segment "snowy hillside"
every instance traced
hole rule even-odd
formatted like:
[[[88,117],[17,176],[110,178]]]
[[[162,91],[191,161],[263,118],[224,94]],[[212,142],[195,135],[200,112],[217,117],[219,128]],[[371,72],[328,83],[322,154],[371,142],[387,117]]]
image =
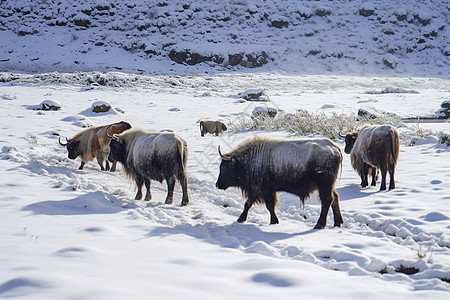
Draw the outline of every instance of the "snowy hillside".
[[[337,1],[295,0],[264,1],[116,0],[0,0],[0,299],[84,299],[88,300],[157,299],[347,299],[351,300],[448,299],[450,294],[450,122],[450,5],[448,1],[414,0]],[[256,136],[287,138],[330,136],[342,150],[345,145],[339,134],[357,125],[357,113],[363,111],[371,122],[391,120],[400,135],[400,152],[395,174],[396,189],[379,192],[380,177],[376,187],[361,188],[359,175],[352,168],[349,155],[345,154],[336,184],[344,225],[334,228],[331,210],[325,230],[313,230],[322,208],[315,193],[302,207],[299,198],[281,191],[276,209],[280,224],[269,225],[269,214],[264,205],[251,207],[246,224],[236,222],[244,207],[243,195],[236,189],[219,190],[215,185],[219,172],[218,146],[227,154],[243,141]],[[102,171],[95,160],[79,171],[80,159],[68,159],[67,150],[58,143],[59,138],[70,138],[86,127],[128,121],[133,127],[151,130],[173,130],[188,142],[187,168],[189,204],[181,207],[181,187],[176,183],[173,205],[163,204],[167,193],[167,183],[151,182],[152,201],[135,201],[136,185],[127,179],[120,164],[115,172]],[[200,136],[200,120],[223,121],[229,128],[221,136]],[[259,93],[260,102],[243,99]],[[313,130],[300,131],[304,123]],[[319,130],[326,125],[332,135]]]
[[[0,6],[0,71],[46,72],[51,71],[119,71],[142,74],[169,73],[182,74],[234,70],[283,71],[300,74],[329,74],[367,75],[374,74],[449,77],[450,67],[449,25],[450,5],[448,1],[411,0],[339,1],[300,1],[292,0],[270,1],[238,0],[229,1],[143,0],[139,1],[105,0],[71,1],[55,0],[1,0]]]

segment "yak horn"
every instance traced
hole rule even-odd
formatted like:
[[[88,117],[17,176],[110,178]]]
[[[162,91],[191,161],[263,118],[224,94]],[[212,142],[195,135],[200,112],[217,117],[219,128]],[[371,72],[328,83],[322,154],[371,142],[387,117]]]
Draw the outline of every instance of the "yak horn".
[[[68,142],[68,140],[69,139],[65,138],[66,139],[66,143],[64,145],[61,141],[61,137],[60,136],[58,141],[61,146],[67,146]]]
[[[221,152],[220,148],[220,144],[218,147],[218,151],[221,158],[225,158]]]
[[[115,138],[113,137],[115,136],[110,135],[108,132],[109,129],[111,125],[108,125],[106,128],[106,136],[111,139]]]
[[[106,135],[108,138],[113,139],[117,141],[119,141],[119,137],[118,139],[117,134],[110,135],[108,132],[109,128],[113,125],[109,125],[106,129]]]
[[[344,133],[341,131],[340,130],[339,135],[341,138],[345,138],[346,137],[346,133]]]
[[[223,160],[231,160],[231,158],[223,155],[221,152],[220,148],[220,144],[218,147],[218,151],[220,156]]]

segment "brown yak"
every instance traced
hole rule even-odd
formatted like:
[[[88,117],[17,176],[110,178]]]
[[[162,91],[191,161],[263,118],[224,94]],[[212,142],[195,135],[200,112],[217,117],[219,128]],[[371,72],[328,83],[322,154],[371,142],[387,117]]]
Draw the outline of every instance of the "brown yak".
[[[131,128],[131,125],[126,122],[122,121],[120,122],[101,126],[91,127],[83,130],[78,133],[71,139],[66,138],[66,143],[61,142],[61,136],[59,140],[60,145],[67,147],[68,153],[68,158],[73,159],[80,157],[81,163],[79,170],[82,170],[86,162],[92,161],[95,157],[102,170],[105,170],[103,165],[106,161],[106,169],[110,171],[109,163],[107,160],[110,149],[109,144],[111,139],[107,136],[106,131],[109,127],[109,133],[114,134],[118,134]],[[116,167],[116,162],[112,163],[111,172],[115,171]]]
[[[394,174],[399,154],[399,137],[397,131],[392,126],[386,125],[365,125],[356,131],[345,135],[345,148],[344,152],[350,155],[352,167],[357,171],[361,178],[361,186],[364,187],[368,186],[368,174],[371,173],[372,177],[371,185],[375,187],[378,172],[378,168],[381,173],[382,181],[380,186],[380,190],[386,190],[386,176],[388,171],[390,175],[390,181],[389,188],[390,190],[395,188]]]

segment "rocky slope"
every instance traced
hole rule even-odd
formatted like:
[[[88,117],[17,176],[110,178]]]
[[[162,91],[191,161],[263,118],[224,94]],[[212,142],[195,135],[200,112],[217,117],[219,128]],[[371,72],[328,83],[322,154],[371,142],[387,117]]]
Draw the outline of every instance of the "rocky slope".
[[[299,1],[291,0],[271,1],[233,0],[229,1],[145,0],[131,2],[120,0],[88,0],[81,3],[62,0],[39,0],[29,1],[5,0],[0,2],[0,38],[4,41],[0,46],[0,71],[24,71],[28,72],[61,71],[117,70],[127,72],[148,74],[174,72],[189,73],[236,70],[284,71],[307,74],[325,73],[366,74],[399,74],[448,77],[450,66],[450,49],[448,45],[450,9],[449,2],[422,0],[417,1],[401,0],[393,2],[389,0],[363,1]]]

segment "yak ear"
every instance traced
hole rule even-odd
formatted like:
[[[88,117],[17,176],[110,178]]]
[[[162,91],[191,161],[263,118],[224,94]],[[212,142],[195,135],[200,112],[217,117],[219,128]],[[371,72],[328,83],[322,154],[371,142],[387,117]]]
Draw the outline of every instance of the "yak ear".
[[[231,156],[231,160],[230,158],[233,167],[237,165],[238,163],[238,161],[236,157],[234,155],[232,158]]]

